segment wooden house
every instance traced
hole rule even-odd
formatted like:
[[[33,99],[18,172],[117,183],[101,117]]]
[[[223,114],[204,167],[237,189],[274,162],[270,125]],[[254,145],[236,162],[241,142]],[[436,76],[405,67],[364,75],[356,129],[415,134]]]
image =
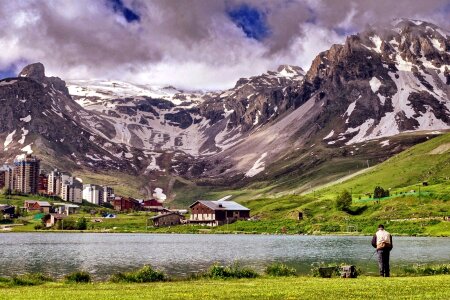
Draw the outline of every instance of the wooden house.
[[[52,206],[51,204],[46,201],[42,201],[26,200],[24,204],[24,209],[29,212],[34,211],[39,211],[43,213],[50,213]]]
[[[118,196],[120,197],[115,197],[112,203],[113,206],[116,211],[123,211],[140,210],[141,206],[139,202],[135,199],[130,197],[122,197]]]
[[[7,219],[13,218],[15,215],[15,206],[8,205],[4,204],[0,204],[0,220],[4,218]]]
[[[215,226],[232,223],[238,220],[244,220],[250,218],[250,209],[247,208],[233,201],[203,201],[201,200],[196,202],[190,206],[191,212],[189,223],[194,224],[204,225],[211,226]]]
[[[164,208],[162,203],[157,201],[156,199],[152,199],[148,200],[144,200],[142,203],[142,208],[147,211],[151,211],[156,212],[162,211]]]
[[[45,227],[50,228],[48,227],[52,227],[59,221],[61,221],[68,216],[62,214],[58,214],[50,213],[52,214],[47,214],[42,218],[43,224],[44,222]]]
[[[159,227],[177,225],[181,224],[184,220],[184,216],[183,216],[176,212],[168,212],[170,213],[165,213],[155,216],[151,217],[150,219],[153,223],[154,228],[155,227]]]

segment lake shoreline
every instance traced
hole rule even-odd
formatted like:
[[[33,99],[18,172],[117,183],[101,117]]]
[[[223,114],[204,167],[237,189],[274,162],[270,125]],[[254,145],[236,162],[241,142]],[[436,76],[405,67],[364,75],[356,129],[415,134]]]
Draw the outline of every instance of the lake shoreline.
[[[373,234],[355,233],[335,233],[337,232],[329,233],[325,232],[321,233],[307,234],[283,233],[274,233],[256,232],[234,231],[210,232],[206,231],[194,232],[169,232],[147,231],[107,231],[85,230],[44,230],[4,231],[0,231],[0,235],[2,234],[27,233],[80,233],[93,234],[91,233],[102,234],[152,234],[163,235],[167,234],[182,235],[259,235],[282,236],[342,236],[346,237],[359,236],[371,237]],[[439,235],[417,234],[413,235],[392,233],[393,236],[402,237],[416,237],[431,238],[429,237],[438,238],[449,238],[450,236],[444,235]]]

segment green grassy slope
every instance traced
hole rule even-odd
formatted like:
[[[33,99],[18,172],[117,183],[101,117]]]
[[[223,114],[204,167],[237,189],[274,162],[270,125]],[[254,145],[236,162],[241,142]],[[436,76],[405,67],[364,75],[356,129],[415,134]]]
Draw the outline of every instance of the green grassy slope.
[[[312,233],[354,231],[369,234],[380,221],[388,223],[393,233],[413,235],[439,235],[450,236],[450,222],[444,222],[443,218],[450,215],[450,134],[444,134],[417,145],[350,179],[315,190],[307,194],[293,193],[272,193],[272,185],[233,190],[225,190],[212,192],[204,190],[203,198],[217,199],[226,195],[233,195],[236,200],[251,208],[253,216],[261,220],[249,223],[239,222],[221,230],[229,230],[267,232],[280,232],[284,226],[288,233]],[[340,211],[335,208],[335,199],[338,193],[344,189],[351,190],[354,202],[350,211]],[[368,198],[367,192],[371,194],[377,184],[390,191],[392,197],[381,200]],[[303,212],[306,218],[300,222],[296,221],[299,212]],[[429,186],[423,186],[423,182],[427,182]]]
[[[391,193],[403,191],[418,190],[419,186],[425,181],[430,185],[426,187],[422,186],[420,191],[428,191],[436,193],[449,194],[450,190],[450,134],[445,134],[413,147],[393,157],[377,166],[366,173],[351,179],[341,184],[324,189],[319,191],[321,195],[332,195],[336,189],[351,189],[355,196],[361,196],[365,193],[372,192],[375,185],[379,185],[385,188],[391,188]]]

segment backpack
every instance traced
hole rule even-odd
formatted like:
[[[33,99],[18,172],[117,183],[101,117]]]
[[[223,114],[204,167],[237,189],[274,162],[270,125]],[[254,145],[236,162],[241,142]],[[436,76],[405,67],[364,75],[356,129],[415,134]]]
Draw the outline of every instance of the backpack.
[[[390,233],[384,230],[378,230],[376,234],[377,239],[376,248],[377,250],[384,249],[390,249],[392,248],[391,243],[391,237]]]

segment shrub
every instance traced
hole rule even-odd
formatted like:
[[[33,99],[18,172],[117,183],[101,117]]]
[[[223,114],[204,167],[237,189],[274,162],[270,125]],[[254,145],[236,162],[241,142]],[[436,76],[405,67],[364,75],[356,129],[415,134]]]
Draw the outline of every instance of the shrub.
[[[67,218],[66,219],[57,221],[55,225],[57,230],[72,230],[77,229],[76,226],[76,224],[74,220]]]
[[[65,281],[68,283],[87,283],[91,282],[91,277],[89,273],[82,271],[77,271],[65,276]]]
[[[219,279],[236,278],[240,279],[241,278],[255,278],[259,276],[257,272],[250,268],[246,267],[242,267],[237,263],[227,266],[222,266],[215,264],[208,270],[205,276],[214,279]]]
[[[19,286],[30,286],[44,284],[42,283],[53,281],[53,279],[40,273],[33,273],[31,274],[26,274],[17,276],[13,276],[10,282],[12,285]]]
[[[335,264],[326,264],[322,262],[318,263],[314,263],[310,266],[312,266],[311,271],[311,275],[314,277],[326,277],[328,276],[324,276],[323,269],[329,269],[330,272],[331,270],[331,277],[333,277],[340,276],[340,272],[339,267]]]
[[[390,195],[389,190],[384,190],[382,187],[378,186],[374,188],[374,198],[377,199],[387,197],[391,196]]]
[[[155,270],[150,266],[145,266],[139,270],[132,272],[122,273],[118,273],[111,276],[110,281],[116,283],[120,282],[137,283],[156,282],[159,281],[163,281],[167,280],[166,275],[161,271]]]
[[[404,273],[408,275],[435,275],[446,274],[450,274],[450,264],[427,265],[422,265],[418,264],[417,265],[409,266],[403,268]]]
[[[82,217],[78,219],[77,222],[76,226],[78,230],[86,230],[87,228],[87,219],[84,217]]]
[[[45,226],[43,224],[39,223],[40,224],[36,224],[34,227],[35,230],[41,230],[45,229]]]
[[[350,193],[346,190],[344,190],[337,196],[336,201],[336,207],[339,211],[340,210],[344,211],[349,209],[352,203],[352,198]]]
[[[284,264],[280,263],[274,263],[270,265],[265,269],[265,273],[270,276],[296,276],[297,274],[296,270]]]

